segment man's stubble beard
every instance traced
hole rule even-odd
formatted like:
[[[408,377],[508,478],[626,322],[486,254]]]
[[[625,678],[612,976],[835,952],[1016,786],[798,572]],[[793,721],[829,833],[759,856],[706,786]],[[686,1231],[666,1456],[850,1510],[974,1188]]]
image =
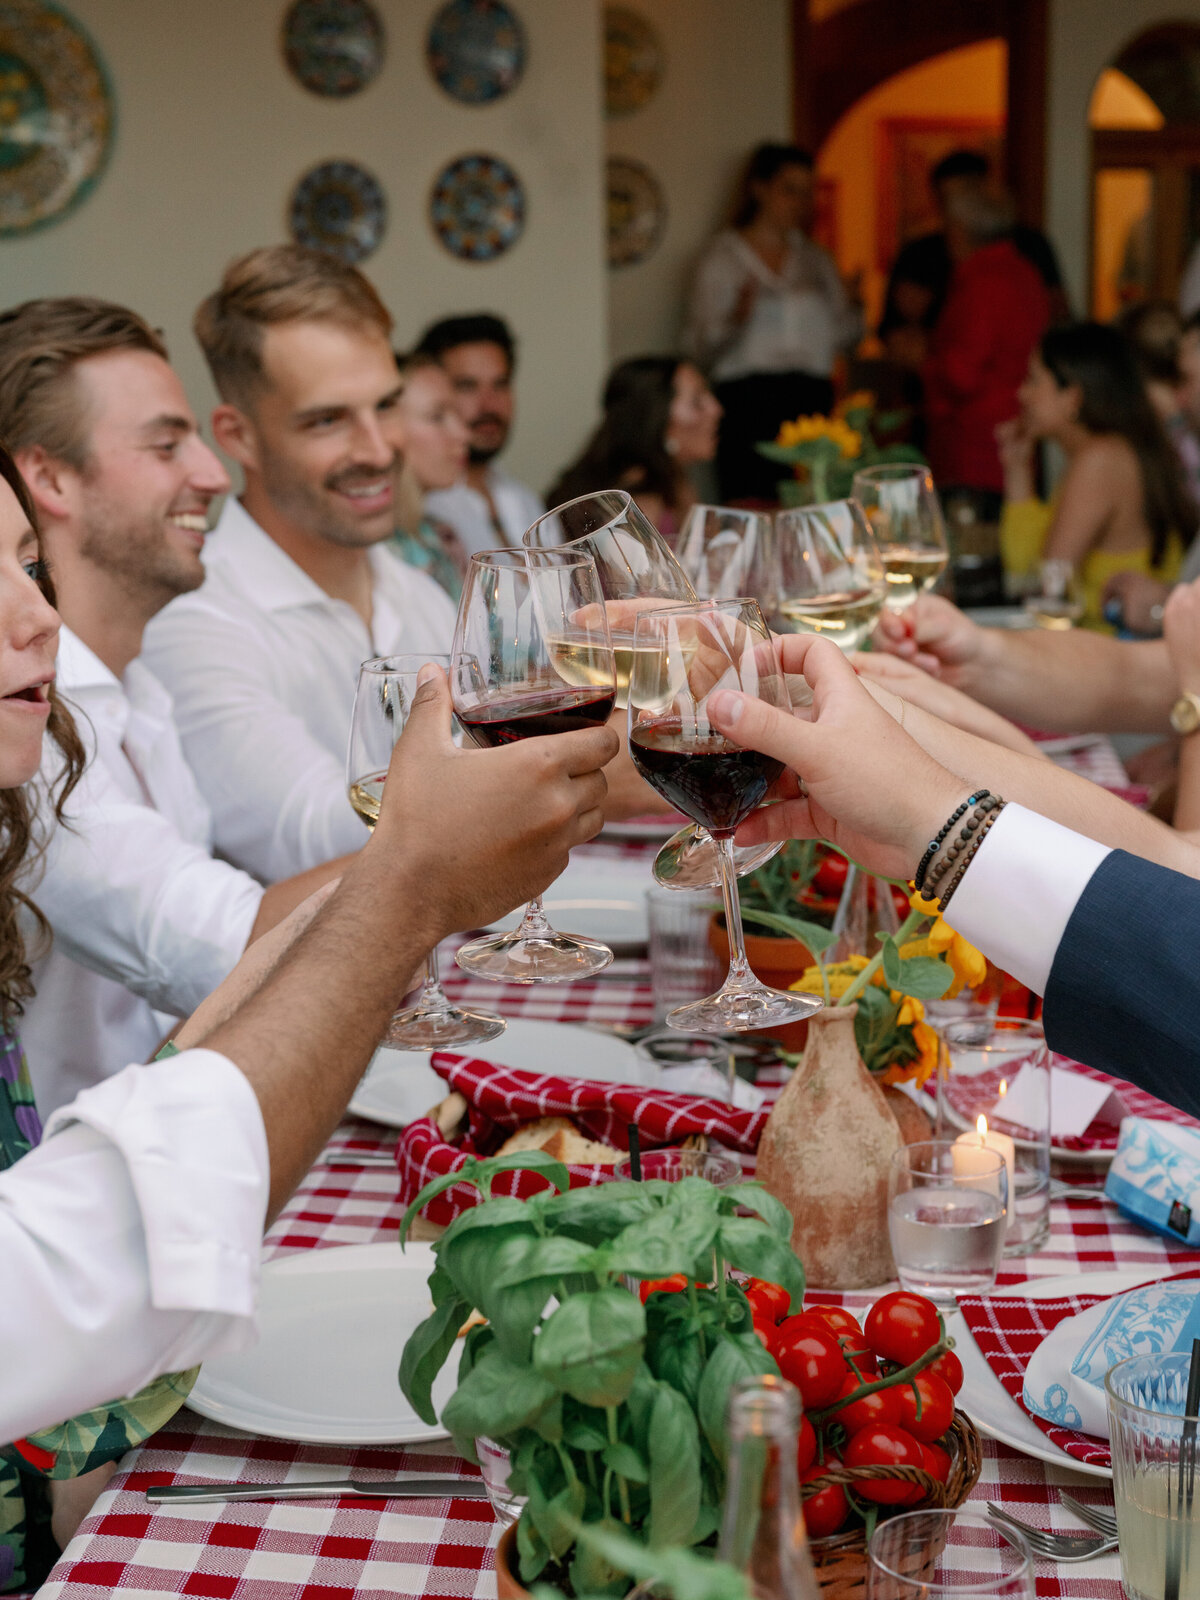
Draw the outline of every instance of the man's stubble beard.
[[[263,451],[260,460],[260,473],[266,498],[279,514],[310,537],[348,549],[369,548],[389,537],[393,530],[394,510],[388,515],[386,528],[377,533],[368,533],[348,517],[344,521],[325,498],[323,489],[314,489],[269,452]],[[391,468],[377,476],[389,476],[395,493],[401,464],[398,455]]]
[[[134,524],[104,507],[92,507],[80,543],[80,556],[112,580],[149,618],[177,597],[201,587],[205,575],[198,553],[194,563],[188,562],[169,547],[163,529],[166,513]]]

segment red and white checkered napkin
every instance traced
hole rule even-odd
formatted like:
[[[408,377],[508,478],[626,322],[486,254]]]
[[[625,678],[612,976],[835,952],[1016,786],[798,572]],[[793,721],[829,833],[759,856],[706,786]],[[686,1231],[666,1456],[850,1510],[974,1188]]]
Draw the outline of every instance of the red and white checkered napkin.
[[[1004,1297],[1003,1293],[986,1296],[959,1296],[958,1307],[984,1358],[1008,1394],[1046,1435],[1068,1454],[1088,1464],[1103,1467],[1112,1466],[1109,1441],[1051,1423],[1029,1411],[1023,1400],[1024,1377],[1029,1361],[1042,1341],[1059,1323],[1112,1297],[1086,1293],[1086,1275],[1080,1276],[1080,1293],[1049,1300]],[[1171,1281],[1200,1276],[1200,1271],[1173,1275]]]
[[[469,1131],[461,1147],[448,1144],[429,1117],[409,1125],[400,1136],[396,1152],[401,1181],[401,1199],[409,1204],[429,1180],[457,1170],[467,1156],[489,1153],[518,1125],[547,1115],[569,1116],[592,1139],[625,1149],[628,1123],[635,1123],[646,1148],[676,1144],[691,1135],[704,1133],[726,1148],[748,1152],[756,1149],[768,1111],[743,1111],[700,1097],[578,1079],[566,1079],[499,1066],[486,1060],[445,1052],[432,1055],[432,1067],[466,1098],[471,1108]],[[464,1209],[477,1203],[478,1193],[470,1184],[456,1184],[430,1202],[423,1213],[432,1223],[449,1223]],[[547,1186],[545,1180],[529,1172],[515,1171],[498,1176],[492,1192],[525,1198]],[[598,1165],[568,1166],[572,1187],[602,1182],[612,1170]]]

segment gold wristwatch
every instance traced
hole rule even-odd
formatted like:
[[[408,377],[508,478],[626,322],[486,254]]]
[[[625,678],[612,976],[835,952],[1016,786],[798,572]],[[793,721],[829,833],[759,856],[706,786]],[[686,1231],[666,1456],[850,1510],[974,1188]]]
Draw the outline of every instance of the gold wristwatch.
[[[1185,690],[1175,702],[1169,714],[1169,720],[1172,728],[1178,735],[1189,735],[1200,730],[1200,695]]]

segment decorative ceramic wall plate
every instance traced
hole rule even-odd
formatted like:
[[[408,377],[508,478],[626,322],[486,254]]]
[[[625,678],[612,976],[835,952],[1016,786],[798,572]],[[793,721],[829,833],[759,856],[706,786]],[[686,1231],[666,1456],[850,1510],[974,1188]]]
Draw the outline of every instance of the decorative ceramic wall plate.
[[[607,163],[608,262],[611,267],[627,266],[643,261],[651,254],[660,242],[666,223],[666,203],[660,184],[650,169],[641,163],[625,157],[611,157]]]
[[[83,200],[97,182],[109,157],[115,122],[115,108],[106,70],[94,45],[76,21],[46,0],[0,0],[0,237],[23,233],[60,219]]]
[[[516,13],[502,0],[446,0],[433,17],[427,41],[427,60],[433,76],[443,90],[454,99],[470,104],[486,104],[511,92],[520,80],[526,63],[527,48],[524,29]]]
[[[606,6],[605,11],[605,58],[606,112],[610,117],[628,114],[643,107],[658,89],[664,70],[664,54],[658,34],[649,22],[638,13],[622,6]]]
[[[437,178],[430,199],[430,217],[435,233],[446,250],[462,259],[481,262],[493,260],[511,247],[523,232],[526,210],[525,192],[520,180],[509,164],[496,157],[482,153],[464,156],[448,165]]]
[[[295,78],[310,91],[326,97],[344,97],[360,91],[378,74],[384,58],[385,38],[382,21],[370,0],[295,0],[285,15],[283,26],[283,47],[286,64]]]
[[[353,265],[374,252],[384,234],[387,219],[386,198],[378,181],[365,168],[347,161],[333,161],[313,167],[298,182],[289,201],[289,228],[297,243],[323,251]]]

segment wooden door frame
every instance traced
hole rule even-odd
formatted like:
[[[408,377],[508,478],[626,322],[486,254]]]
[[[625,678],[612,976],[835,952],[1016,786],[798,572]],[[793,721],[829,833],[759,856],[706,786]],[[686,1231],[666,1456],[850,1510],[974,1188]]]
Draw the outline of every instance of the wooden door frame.
[[[1178,124],[1158,129],[1092,129],[1091,137],[1090,183],[1088,201],[1088,301],[1089,313],[1095,301],[1096,179],[1101,170],[1117,168],[1149,169],[1157,183],[1173,180],[1185,163],[1200,171],[1200,124]],[[1184,254],[1179,236],[1184,224],[1185,195],[1181,191],[1173,197],[1156,195],[1155,261],[1164,261],[1174,256],[1183,265]],[[1169,299],[1170,293],[1162,283],[1156,285]],[[1156,204],[1163,197],[1167,204]]]

